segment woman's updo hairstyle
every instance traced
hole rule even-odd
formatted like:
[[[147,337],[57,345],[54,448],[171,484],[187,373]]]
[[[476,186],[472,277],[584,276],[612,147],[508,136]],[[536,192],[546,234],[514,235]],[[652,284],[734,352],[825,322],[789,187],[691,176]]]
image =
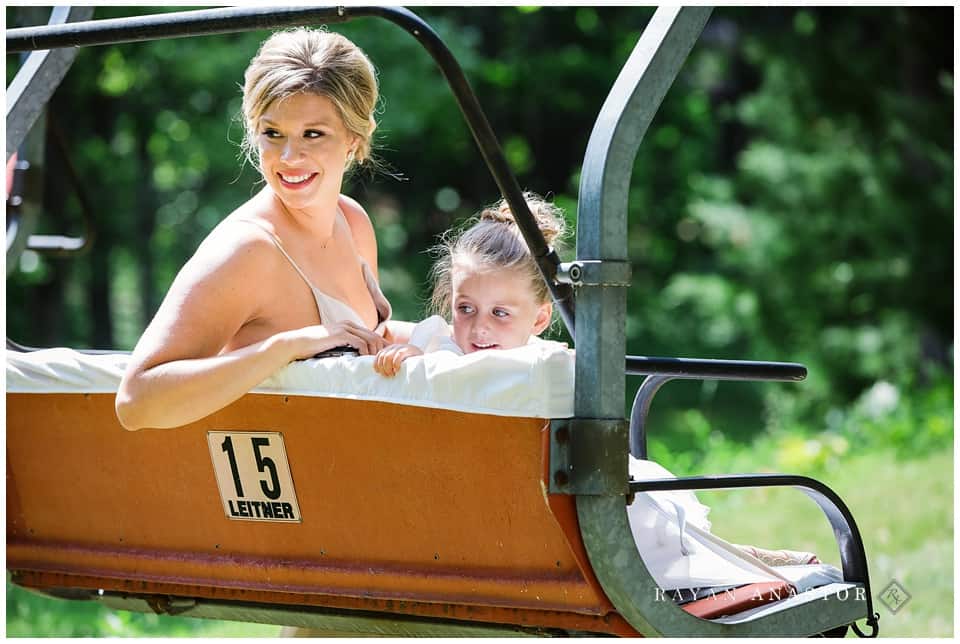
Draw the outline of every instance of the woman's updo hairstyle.
[[[521,233],[508,203],[503,199],[496,204],[483,209],[466,229],[445,237],[433,251],[439,256],[431,271],[431,276],[434,286],[430,304],[431,311],[450,319],[452,304],[452,271],[455,264],[467,265],[477,270],[500,269],[510,269],[520,271],[525,275],[539,305],[550,301],[549,290]],[[562,243],[566,227],[562,210],[533,193],[525,191],[524,198],[548,245],[555,247]]]
[[[323,95],[333,102],[348,132],[358,137],[359,142],[352,160],[361,163],[370,159],[372,135],[376,127],[374,112],[378,98],[378,86],[375,69],[363,51],[343,35],[316,29],[299,28],[276,32],[265,41],[245,72],[242,107],[244,131],[242,149],[250,163],[259,169],[257,138],[260,118],[274,102],[299,93]]]

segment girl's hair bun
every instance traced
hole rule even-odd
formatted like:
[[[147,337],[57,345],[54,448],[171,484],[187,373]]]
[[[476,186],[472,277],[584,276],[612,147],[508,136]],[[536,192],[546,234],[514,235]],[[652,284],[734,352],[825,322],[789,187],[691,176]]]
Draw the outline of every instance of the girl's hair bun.
[[[532,192],[523,192],[524,199],[529,209],[533,215],[548,245],[554,245],[555,241],[563,237],[566,227],[564,218],[561,209]],[[479,216],[480,221],[486,221],[511,225],[516,225],[516,219],[506,199],[502,199],[497,203],[484,209]]]

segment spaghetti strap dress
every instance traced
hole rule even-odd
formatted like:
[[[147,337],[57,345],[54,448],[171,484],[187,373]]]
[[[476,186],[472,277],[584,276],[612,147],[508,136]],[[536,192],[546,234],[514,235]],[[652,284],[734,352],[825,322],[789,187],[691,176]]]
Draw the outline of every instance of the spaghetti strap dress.
[[[366,324],[353,308],[341,300],[325,293],[312,284],[303,271],[284,248],[280,240],[276,235],[260,222],[250,219],[235,219],[235,221],[252,224],[266,232],[275,245],[306,283],[313,293],[321,323],[327,325],[345,321],[350,321],[365,328]],[[378,324],[372,331],[382,335],[392,314],[392,307],[381,290],[372,270],[366,260],[360,257],[361,270],[368,290],[377,310],[378,316]]]

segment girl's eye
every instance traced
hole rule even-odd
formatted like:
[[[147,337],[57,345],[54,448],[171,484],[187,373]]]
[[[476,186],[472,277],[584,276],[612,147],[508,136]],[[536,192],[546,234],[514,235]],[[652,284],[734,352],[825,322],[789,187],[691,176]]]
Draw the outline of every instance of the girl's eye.
[[[472,314],[475,311],[471,305],[463,304],[459,304],[456,308],[459,313],[466,315]]]
[[[323,132],[318,130],[306,130],[304,133],[304,138],[313,139],[319,138],[325,135]]]
[[[495,308],[492,313],[496,317],[500,318],[504,318],[509,316],[509,312],[507,310],[499,308]]]
[[[269,139],[277,138],[281,136],[279,132],[272,128],[268,128],[263,131],[263,135]]]

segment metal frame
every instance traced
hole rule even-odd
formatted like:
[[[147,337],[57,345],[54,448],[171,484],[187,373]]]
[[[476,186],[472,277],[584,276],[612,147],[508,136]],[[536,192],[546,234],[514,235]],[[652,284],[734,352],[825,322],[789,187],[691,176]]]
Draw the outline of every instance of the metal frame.
[[[437,63],[448,82],[485,161],[514,214],[577,347],[574,420],[553,423],[550,453],[560,467],[549,484],[575,495],[581,533],[594,571],[615,607],[635,628],[646,634],[748,635],[811,634],[852,623],[867,614],[869,624],[877,626],[871,600],[838,602],[836,611],[810,604],[734,626],[697,619],[671,604],[656,602],[653,581],[635,547],[626,513],[627,494],[658,489],[700,489],[782,484],[801,487],[814,498],[830,519],[841,545],[845,573],[869,589],[865,556],[853,518],[830,488],[804,477],[718,477],[627,483],[627,432],[622,410],[627,372],[651,375],[638,393],[640,438],[646,413],[655,391],[672,378],[703,378],[801,380],[806,370],[797,364],[651,358],[625,355],[626,290],[630,273],[627,245],[627,193],[636,151],[660,104],[709,17],[710,7],[659,8],[643,33],[602,108],[589,141],[581,174],[576,263],[562,265],[539,231],[474,92],[447,47],[426,23],[406,9],[390,7],[272,7],[217,9],[9,30],[6,39],[8,53],[251,30],[314,23],[336,23],[363,16],[382,17],[404,28],[420,42]],[[637,453],[644,452],[635,438],[629,445]],[[572,298],[576,284],[577,308]],[[10,147],[8,110],[8,156]]]
[[[644,30],[603,105],[588,142],[581,174],[576,246],[578,262],[596,261],[619,266],[629,261],[627,249],[627,196],[634,160],[640,143],[662,100],[712,12],[709,7],[659,8]],[[611,419],[622,417],[625,392],[624,357],[626,353],[625,333],[626,313],[626,283],[611,284],[584,284],[577,289],[575,414],[578,418]],[[626,452],[619,469],[626,480]]]
[[[582,533],[594,572],[617,611],[644,635],[699,637],[756,636],[806,636],[826,632],[841,626],[853,623],[867,615],[867,603],[855,592],[828,602],[818,600],[739,624],[725,624],[697,618],[687,613],[669,601],[663,601],[662,596],[632,541],[624,541],[624,535],[632,535],[623,498],[611,496],[584,496],[578,497],[578,512]],[[584,499],[589,499],[590,503],[580,503]]]
[[[54,49],[30,52],[7,89],[6,124],[6,159],[10,158],[21,146],[76,57],[77,49]],[[36,224],[36,212],[30,208],[25,208],[21,198],[24,173],[30,168],[28,160],[19,158],[14,174],[14,184],[7,207],[6,242],[7,276],[17,265],[17,261],[24,250],[31,247],[31,238],[40,238],[32,233]],[[87,20],[93,15],[93,7],[55,7],[51,13],[48,28],[74,21]],[[32,241],[45,241],[41,238]]]
[[[807,375],[804,366],[795,364],[674,359],[627,356],[624,367],[627,271],[627,191],[638,146],[654,115],[710,15],[710,7],[658,8],[604,103],[588,144],[581,177],[576,264],[561,266],[560,278],[577,284],[575,431],[569,437],[578,446],[562,464],[573,476],[564,481],[555,467],[550,489],[557,492],[561,482],[574,489],[583,539],[595,573],[617,610],[641,633],[672,635],[735,635],[813,634],[851,623],[866,615],[875,636],[877,615],[872,612],[872,602],[843,602],[837,611],[806,605],[734,626],[700,620],[674,607],[655,601],[655,585],[635,547],[618,481],[627,477],[626,445],[611,448],[610,429],[622,415],[626,373],[650,374],[638,395],[640,410],[637,429],[632,427],[630,449],[645,453],[642,440],[643,424],[652,396],[672,378],[703,378],[799,380]],[[831,520],[846,560],[862,561],[862,580],[858,566],[851,571],[870,593],[862,544],[849,512],[839,514],[846,520],[846,532],[825,499],[843,504],[827,487],[816,483],[816,499]],[[571,429],[556,421],[551,430],[551,455],[562,450],[557,439]],[[736,484],[763,483],[760,479],[734,477]],[[707,485],[707,481],[684,481],[676,485]],[[630,483],[632,493],[648,483]],[[592,434],[593,443],[579,436]],[[849,539],[851,526],[856,539]]]
[[[7,90],[6,125],[6,155],[7,159],[17,150],[73,62],[78,52],[74,49],[52,49],[42,50],[32,47],[20,50],[10,50],[8,41],[8,53],[19,51],[27,51],[31,52],[19,70]],[[48,29],[74,21],[89,20],[93,13],[93,7],[55,7],[52,12],[48,26],[32,29]]]

